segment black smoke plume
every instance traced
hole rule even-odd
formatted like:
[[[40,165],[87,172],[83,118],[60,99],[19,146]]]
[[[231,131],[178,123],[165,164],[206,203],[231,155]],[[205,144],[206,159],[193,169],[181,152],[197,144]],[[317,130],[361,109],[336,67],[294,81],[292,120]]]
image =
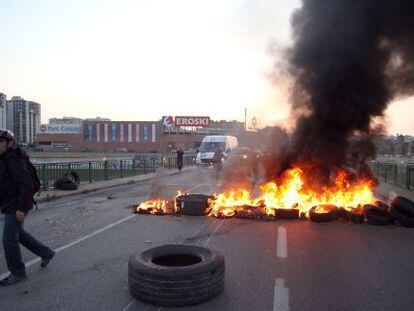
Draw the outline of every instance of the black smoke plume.
[[[302,7],[294,12],[291,21],[294,43],[289,52],[289,69],[294,79],[292,98],[292,110],[306,112],[298,121],[292,137],[288,164],[305,163],[323,175],[329,174],[333,168],[346,164],[354,135],[370,136],[370,122],[375,117],[382,116],[388,104],[397,97],[414,94],[414,1],[406,0],[303,0]],[[361,152],[364,158],[376,152],[371,142],[366,140],[367,152]],[[360,150],[365,144],[360,144]]]

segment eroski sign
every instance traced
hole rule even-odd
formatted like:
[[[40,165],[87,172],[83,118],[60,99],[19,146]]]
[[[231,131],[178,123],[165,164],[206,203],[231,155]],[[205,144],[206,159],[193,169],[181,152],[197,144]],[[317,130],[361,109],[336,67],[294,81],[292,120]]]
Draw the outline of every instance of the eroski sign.
[[[176,116],[175,119],[175,126],[178,127],[187,127],[185,126],[192,127],[206,127],[210,125],[210,117],[206,116]]]

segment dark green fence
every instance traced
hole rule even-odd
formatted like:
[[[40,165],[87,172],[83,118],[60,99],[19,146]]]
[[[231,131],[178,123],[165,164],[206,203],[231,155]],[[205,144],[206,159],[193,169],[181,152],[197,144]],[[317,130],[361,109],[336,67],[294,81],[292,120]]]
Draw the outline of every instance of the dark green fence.
[[[50,163],[45,163],[35,164],[41,181],[43,190],[53,188],[56,180],[62,177],[69,171],[75,171],[79,176],[81,183],[90,183],[98,181],[120,178],[155,172],[161,166],[167,169],[176,169],[177,159],[175,153],[169,154],[139,154],[133,159],[112,160],[92,161],[85,161]],[[195,155],[191,154],[185,154],[183,161],[185,166],[193,165],[195,162]]]
[[[414,189],[414,163],[402,163],[388,162],[374,161],[370,163],[370,165],[372,170],[377,178],[381,181],[393,184],[410,189]]]

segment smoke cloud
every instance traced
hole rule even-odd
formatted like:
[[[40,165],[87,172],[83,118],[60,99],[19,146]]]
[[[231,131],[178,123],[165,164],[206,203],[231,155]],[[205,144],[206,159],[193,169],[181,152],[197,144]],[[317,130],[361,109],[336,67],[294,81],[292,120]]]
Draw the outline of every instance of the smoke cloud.
[[[414,94],[414,2],[407,0],[303,0],[302,7],[295,11],[291,19],[294,43],[288,52],[288,69],[294,81],[291,99],[293,111],[306,111],[298,120],[292,139],[289,155],[289,165],[296,163],[305,163],[318,172],[327,175],[336,167],[346,164],[351,149],[358,150],[363,157],[373,156],[376,152],[372,144],[364,138],[365,144],[359,143],[356,149],[351,139],[356,135],[369,136],[371,121],[382,116],[388,104],[395,98]]]

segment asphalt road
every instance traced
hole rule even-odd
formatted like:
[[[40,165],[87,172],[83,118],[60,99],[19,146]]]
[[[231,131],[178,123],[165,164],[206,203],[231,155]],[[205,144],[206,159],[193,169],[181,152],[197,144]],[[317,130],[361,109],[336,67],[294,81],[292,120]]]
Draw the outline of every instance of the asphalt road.
[[[135,184],[57,200],[41,204],[39,210],[32,212],[26,224],[26,229],[59,252],[47,268],[41,269],[39,263],[31,253],[23,251],[24,258],[28,265],[28,281],[8,288],[0,288],[0,310],[160,310],[161,308],[147,305],[133,298],[128,291],[127,280],[128,257],[135,252],[159,245],[170,243],[183,243],[203,245],[223,252],[226,262],[226,282],[224,292],[214,300],[184,310],[412,310],[414,303],[414,230],[395,226],[380,227],[367,225],[358,225],[341,222],[318,224],[307,221],[260,221],[233,219],[224,220],[204,217],[133,215],[127,207],[155,194],[173,196],[177,189],[208,193],[214,192],[217,186],[213,178],[202,178],[200,173],[195,170],[146,183]],[[0,274],[6,271],[4,254],[0,251]]]

